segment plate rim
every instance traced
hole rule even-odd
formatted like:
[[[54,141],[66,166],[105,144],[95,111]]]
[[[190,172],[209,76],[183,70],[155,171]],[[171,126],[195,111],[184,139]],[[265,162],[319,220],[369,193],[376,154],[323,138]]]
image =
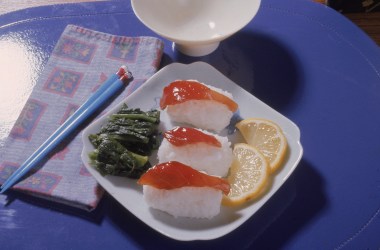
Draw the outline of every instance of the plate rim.
[[[82,150],[81,156],[83,163],[86,168],[99,184],[125,208],[132,214],[148,226],[158,232],[170,238],[181,241],[208,240],[219,238],[230,233],[243,224],[249,219],[253,217],[258,210],[281,188],[297,167],[303,155],[303,148],[300,139],[300,130],[296,124],[288,118],[272,108],[238,85],[212,66],[204,62],[199,61],[188,64],[177,63],[177,62],[169,64],[158,71],[147,80],[140,88],[136,90],[123,100],[117,104],[95,120],[85,128],[82,134],[83,149]],[[267,108],[277,116],[282,119],[286,120],[294,130],[292,132],[295,138],[290,137],[295,144],[298,152],[293,164],[282,178],[279,185],[276,187],[271,186],[271,190],[257,201],[246,206],[248,208],[258,203],[262,203],[256,210],[236,223],[228,226],[228,230],[223,230],[223,232],[215,233],[213,229],[211,235],[209,230],[208,234],[193,234],[185,235],[181,230],[182,234],[174,235],[162,229],[162,227],[158,227],[153,225],[140,216],[140,214],[136,213],[125,206],[119,197],[115,197],[111,190],[107,188],[102,180],[106,180],[114,177],[103,177],[88,163],[88,150],[86,150],[86,145],[89,145],[88,136],[96,126],[100,127],[107,120],[109,115],[116,112],[122,104],[133,98],[140,95],[140,93],[149,88],[152,83],[163,74],[166,74],[172,70],[180,68],[185,69],[197,68],[198,67],[204,68],[207,71],[211,70],[215,74],[219,74],[226,81],[233,84],[233,87],[238,89],[239,91],[256,99],[259,103]],[[289,137],[289,133],[285,130],[286,137]]]

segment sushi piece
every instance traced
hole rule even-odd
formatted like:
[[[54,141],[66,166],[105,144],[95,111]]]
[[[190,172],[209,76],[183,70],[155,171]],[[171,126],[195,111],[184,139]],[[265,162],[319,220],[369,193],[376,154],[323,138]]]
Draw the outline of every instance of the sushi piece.
[[[199,128],[219,132],[229,125],[229,124],[234,112],[236,112],[238,108],[238,104],[233,99],[231,94],[220,89],[206,85],[195,80],[177,80],[165,87],[160,102],[160,108],[166,111],[172,121],[182,123],[186,123]]]
[[[157,156],[160,163],[170,161],[178,161],[190,166],[199,171],[205,171],[207,174],[219,176],[223,177],[227,175],[233,159],[232,150],[230,146],[231,144],[227,137],[223,137],[209,132],[198,129],[186,127],[176,127],[171,130],[167,131],[163,134],[163,140],[158,150]]]
[[[143,195],[145,200],[150,207],[166,212],[175,217],[206,218],[210,219],[219,214],[223,194],[228,194],[230,189],[229,183],[225,180],[218,177],[208,175],[200,172],[182,163],[173,161],[156,165],[143,174],[138,181],[139,185],[143,185]]]

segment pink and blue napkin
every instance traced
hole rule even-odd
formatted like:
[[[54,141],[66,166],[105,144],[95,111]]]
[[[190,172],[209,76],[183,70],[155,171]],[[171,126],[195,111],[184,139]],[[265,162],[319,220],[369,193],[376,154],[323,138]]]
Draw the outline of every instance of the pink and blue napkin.
[[[158,70],[163,51],[163,41],[153,37],[129,37],[112,35],[73,25],[68,25],[59,39],[38,81],[3,146],[0,150],[0,183],[4,182],[48,137],[112,74],[116,73],[121,65],[127,65],[133,76],[133,81],[107,106],[106,111],[124,99],[141,85]],[[81,131],[79,131],[64,143],[42,164],[26,178],[14,186],[14,189],[33,195],[72,206],[90,210],[96,207],[103,195],[104,191],[86,169],[81,160],[82,142]]]

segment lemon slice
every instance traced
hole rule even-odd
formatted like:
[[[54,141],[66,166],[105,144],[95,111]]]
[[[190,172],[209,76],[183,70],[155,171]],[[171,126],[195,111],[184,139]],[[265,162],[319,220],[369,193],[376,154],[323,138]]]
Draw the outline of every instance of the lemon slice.
[[[287,141],[281,129],[278,125],[271,121],[263,119],[255,118],[249,118],[243,120],[236,124],[236,126],[241,133],[248,144],[253,146],[257,148],[264,156],[267,160],[270,166],[271,173],[275,172],[281,165],[285,157],[287,148]]]
[[[234,145],[233,153],[234,159],[227,179],[230,184],[230,190],[229,194],[223,197],[223,205],[238,205],[255,198],[259,197],[262,192],[265,188],[270,174],[269,171],[269,166],[263,155],[255,148],[245,143],[238,143]]]

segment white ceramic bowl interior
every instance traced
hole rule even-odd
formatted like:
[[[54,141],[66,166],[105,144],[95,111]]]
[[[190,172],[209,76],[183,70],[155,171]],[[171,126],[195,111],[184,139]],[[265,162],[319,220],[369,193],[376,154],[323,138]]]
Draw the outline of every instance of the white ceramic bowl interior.
[[[175,43],[176,48],[187,55],[196,56],[200,56],[208,54],[215,50],[218,46],[219,42],[235,33],[241,29],[251,21],[258,11],[261,0],[131,0],[133,10],[141,22],[157,34]]]

